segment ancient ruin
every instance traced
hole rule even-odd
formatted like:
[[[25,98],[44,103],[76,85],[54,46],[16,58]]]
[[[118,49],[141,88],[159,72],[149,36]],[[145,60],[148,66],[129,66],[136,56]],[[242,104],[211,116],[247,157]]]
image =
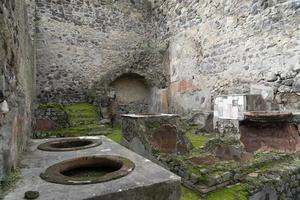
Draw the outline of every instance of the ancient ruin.
[[[0,0],[0,199],[81,200],[86,199],[119,200],[300,200],[300,0],[88,0]]]

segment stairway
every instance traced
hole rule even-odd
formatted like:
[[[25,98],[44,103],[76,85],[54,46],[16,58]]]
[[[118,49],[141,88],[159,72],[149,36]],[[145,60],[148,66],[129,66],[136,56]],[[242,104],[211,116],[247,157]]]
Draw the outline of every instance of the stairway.
[[[64,105],[64,109],[68,116],[69,126],[67,127],[49,131],[40,131],[34,134],[39,138],[56,137],[74,137],[81,136],[102,135],[106,135],[108,132],[106,127],[104,126],[100,126],[99,121],[99,116],[97,112],[97,108],[94,105],[86,103],[76,103],[68,105]]]

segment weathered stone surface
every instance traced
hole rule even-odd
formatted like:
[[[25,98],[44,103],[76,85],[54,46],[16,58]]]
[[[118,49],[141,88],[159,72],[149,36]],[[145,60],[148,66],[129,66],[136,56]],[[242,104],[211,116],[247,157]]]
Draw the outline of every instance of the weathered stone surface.
[[[59,125],[50,119],[39,119],[41,120],[37,120],[35,124],[34,130],[39,131],[49,130],[53,130],[59,128]]]
[[[168,79],[166,71],[162,66],[161,62],[165,48],[164,45],[157,45],[151,41],[154,30],[151,23],[151,5],[143,1],[105,1],[97,2],[93,0],[83,1],[78,0],[66,1],[58,1],[38,0],[36,8],[37,50],[37,78],[38,94],[39,100],[43,102],[50,101],[57,101],[62,103],[84,101],[86,100],[86,91],[96,83],[109,85],[117,78],[124,74],[131,73],[135,73],[146,78],[149,83],[159,86],[164,86]]]
[[[221,144],[217,145],[216,151],[215,153],[217,158],[218,158],[221,160],[228,160],[243,161],[247,161],[253,158],[254,157],[253,154],[246,152],[241,146],[225,145],[224,145]]]
[[[169,56],[171,83],[170,87],[171,99],[170,103],[173,111],[186,112],[193,109],[210,110],[211,106],[211,101],[202,101],[202,99],[210,99],[218,95],[237,93],[249,93],[249,84],[261,84],[271,88],[277,95],[279,86],[286,84],[285,80],[297,80],[296,76],[299,72],[299,56],[297,52],[299,48],[298,35],[300,34],[298,26],[299,6],[299,1],[288,0],[278,1],[249,1],[245,0],[237,1],[212,1],[208,0],[170,1],[152,0],[154,12],[154,18],[157,22],[158,40],[170,40],[169,49]],[[283,87],[283,92],[292,93],[291,88]],[[283,108],[290,105],[280,103],[279,107]],[[177,87],[172,85],[180,85],[185,87]],[[293,84],[295,90],[298,84]]]
[[[209,165],[214,163],[214,157],[211,155],[205,155],[207,156],[203,156],[193,157],[189,159],[193,164],[198,165]]]
[[[31,140],[27,154],[22,162],[21,177],[16,186],[11,192],[4,197],[4,200],[10,200],[23,199],[25,192],[29,190],[40,191],[39,199],[47,200],[60,199],[70,199],[74,200],[91,199],[112,200],[110,199],[121,200],[151,200],[155,199],[160,200],[180,200],[180,178],[174,174],[144,158],[113,142],[103,136],[97,137],[86,137],[92,139],[101,139],[102,145],[84,150],[78,151],[60,152],[58,157],[58,154],[53,152],[41,151],[37,149],[37,145],[50,140]],[[128,175],[118,179],[106,182],[94,184],[78,185],[69,186],[69,185],[56,184],[48,182],[40,178],[40,174],[48,167],[65,160],[94,155],[116,155],[124,157],[135,163],[135,169]]]
[[[129,115],[122,115],[122,144],[130,149],[134,150],[138,153],[150,159],[154,159],[150,156],[156,152],[175,153],[179,154],[188,152],[192,146],[190,142],[185,135],[181,130],[180,126],[179,117],[178,115],[165,114],[161,114],[151,114]],[[137,138],[139,142],[133,142],[133,140],[137,140]],[[136,147],[137,144],[139,144],[137,149]]]
[[[298,128],[293,124],[291,123],[292,117],[291,113],[257,113],[253,113],[245,114],[245,120],[240,122],[240,132],[241,136],[240,138],[245,147],[246,151],[253,152],[259,150],[276,150],[286,152],[294,152],[299,150],[300,144],[300,140]]]
[[[251,84],[257,84],[267,86],[268,100],[273,101],[272,90],[278,100],[279,108],[295,107],[293,104],[285,103],[285,98],[281,99],[280,93],[289,93],[297,92],[297,82],[299,70],[299,56],[296,52],[299,47],[296,36],[299,32],[297,19],[299,12],[298,1],[267,1],[263,3],[243,0],[237,2],[227,1],[217,2],[192,0],[187,2],[181,1],[163,1],[159,0],[141,1],[115,1],[99,3],[90,0],[86,2],[74,0],[69,2],[38,0],[36,9],[37,13],[36,21],[38,54],[37,56],[39,96],[41,101],[53,100],[57,101],[84,101],[87,89],[96,83],[103,84],[109,84],[124,74],[135,73],[143,76],[150,85],[154,85],[160,89],[152,96],[160,105],[154,108],[167,107],[173,112],[188,113],[194,109],[208,111],[212,110],[212,99],[216,96],[223,94],[242,93],[249,93]],[[29,11],[35,10],[31,5]]]
[[[27,139],[30,134],[31,114],[32,101],[35,93],[35,69],[34,44],[30,37],[28,31],[26,3],[24,0],[17,0],[13,1],[0,1],[0,90],[2,90],[6,98],[10,110],[5,117],[1,117],[0,134],[0,183],[11,170],[16,168],[23,150],[25,148]]]
[[[278,199],[278,195],[275,190],[269,187],[270,186],[266,186],[262,188],[261,191],[260,191],[255,194],[251,196],[250,196],[249,200],[267,199]]]
[[[181,142],[186,140],[182,139],[179,139],[180,135],[176,126],[174,126],[167,124],[163,124],[163,125],[157,128],[152,135],[151,140],[151,145],[160,151],[164,153],[185,153],[188,151],[188,147],[186,143]]]
[[[292,113],[288,112],[274,112],[256,111],[258,112],[253,111],[251,112],[245,112],[244,115],[244,120],[246,121],[259,122],[264,123],[264,122],[268,123],[285,122],[291,122],[293,117]]]
[[[300,79],[296,79],[293,85],[293,91],[297,93],[299,93],[300,91]]]
[[[189,124],[193,125],[197,125],[203,128],[197,131],[204,131],[209,133],[214,131],[213,122],[213,112],[208,112],[196,111],[192,111],[191,116],[188,121]]]
[[[60,105],[58,104],[57,103],[57,107],[54,106],[50,107],[52,106],[47,107],[47,105],[41,106],[34,111],[34,115],[33,128],[34,131],[52,130],[54,129],[67,127],[69,124],[68,116],[67,114],[62,108],[58,107]]]

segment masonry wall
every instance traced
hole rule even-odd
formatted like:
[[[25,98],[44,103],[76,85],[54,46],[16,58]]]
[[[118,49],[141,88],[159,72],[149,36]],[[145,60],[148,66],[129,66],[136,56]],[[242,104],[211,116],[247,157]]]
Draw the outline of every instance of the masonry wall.
[[[168,95],[171,111],[186,113],[194,109],[210,111],[213,99],[216,95],[243,93],[262,93],[267,100],[280,104],[272,108],[294,110],[299,109],[300,57],[300,45],[299,41],[300,33],[299,26],[300,0],[234,0],[227,1],[217,0],[193,0],[187,1],[170,0],[166,1],[153,1],[153,20],[157,26],[157,41],[170,41],[168,50],[171,85],[167,91],[162,91],[162,95]]]
[[[122,75],[126,73],[135,73],[146,78],[152,84],[162,88],[166,81],[166,75],[161,69],[161,56],[149,39],[151,31],[150,16],[151,6],[146,0],[118,0],[120,1],[109,0],[37,0],[37,72],[38,97],[41,102],[58,101],[63,102],[72,94],[80,98],[75,101],[84,101],[86,90],[94,85],[98,82],[104,81],[104,84],[109,84]],[[72,101],[75,99],[70,99],[66,101]]]
[[[50,101],[69,101],[66,96],[77,96],[77,101],[84,101],[85,91],[96,83],[109,84],[122,75],[128,73],[135,73],[144,77],[154,88],[151,98],[153,105],[151,111],[156,111],[188,113],[192,110],[208,111],[212,109],[214,97],[220,95],[243,93],[262,94],[268,101],[272,102],[273,109],[290,110],[295,110],[299,108],[299,62],[299,0],[254,0],[248,1],[194,0],[188,1],[170,0],[166,1],[156,0],[150,0],[151,6],[147,0],[122,0],[118,1],[106,0],[99,1],[93,0],[37,0],[37,56],[38,76],[37,80],[39,100],[43,102]]]
[[[0,181],[2,181],[11,169],[16,168],[21,155],[26,145],[27,138],[30,134],[31,116],[31,112],[32,102],[35,95],[35,65],[33,33],[30,38],[29,31],[29,26],[27,21],[26,2],[23,0],[6,0],[0,2],[0,74],[0,87],[7,99],[10,111],[0,121]]]

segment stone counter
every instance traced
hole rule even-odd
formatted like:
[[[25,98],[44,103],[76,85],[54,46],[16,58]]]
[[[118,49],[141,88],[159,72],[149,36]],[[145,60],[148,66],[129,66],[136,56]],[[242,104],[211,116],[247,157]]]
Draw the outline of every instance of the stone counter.
[[[38,191],[40,195],[38,199],[43,200],[60,200],[65,199],[80,200],[84,199],[119,200],[169,200],[180,200],[180,178],[174,174],[144,158],[113,142],[109,139],[103,136],[86,138],[102,139],[102,145],[92,148],[78,151],[58,152],[50,152],[38,150],[36,146],[50,140],[31,140],[28,152],[28,154],[22,162],[21,178],[17,183],[15,189],[4,198],[4,200],[10,200],[23,199],[25,192],[31,190]],[[40,173],[44,172],[46,168],[61,161],[84,156],[90,156],[92,155],[115,155],[124,157],[134,162],[135,168],[131,173],[124,177],[110,181],[96,184],[78,185],[69,185],[55,184],[47,182],[40,178]]]
[[[138,114],[122,115],[122,144],[132,150],[140,154],[141,155],[153,160],[152,154],[156,151],[167,153],[179,153],[179,154],[188,152],[191,147],[191,144],[184,134],[180,129],[180,118],[177,114],[149,113],[145,113],[143,114]]]

